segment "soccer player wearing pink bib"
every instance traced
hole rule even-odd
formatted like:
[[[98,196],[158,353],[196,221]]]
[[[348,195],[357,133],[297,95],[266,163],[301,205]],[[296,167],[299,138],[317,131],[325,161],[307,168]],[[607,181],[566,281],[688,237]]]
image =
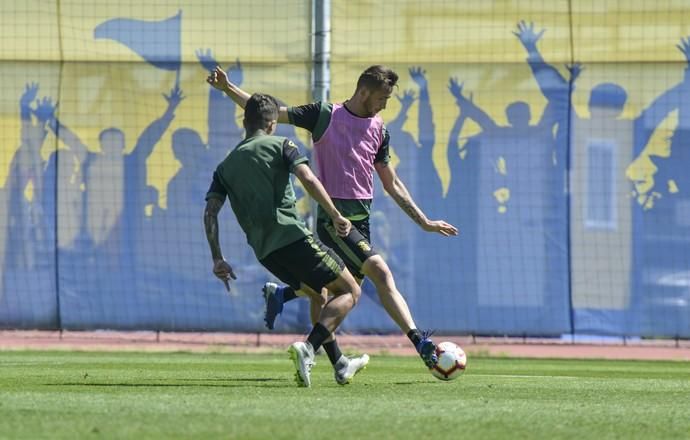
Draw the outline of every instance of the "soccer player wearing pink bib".
[[[429,220],[415,202],[389,162],[389,135],[378,112],[384,110],[398,79],[398,74],[384,66],[376,65],[368,68],[360,75],[355,92],[350,99],[340,104],[319,102],[295,107],[280,107],[278,122],[291,124],[308,130],[312,133],[320,180],[337,208],[352,224],[351,233],[345,237],[338,236],[330,219],[320,207],[317,216],[317,233],[322,242],[331,248],[342,258],[349,269],[360,281],[367,275],[376,287],[380,299],[386,311],[412,342],[427,367],[432,368],[437,361],[434,344],[428,332],[422,332],[417,328],[405,299],[398,290],[390,269],[384,260],[371,245],[369,222],[371,204],[373,197],[373,176],[376,171],[386,191],[407,215],[425,231],[439,233],[445,236],[457,235],[458,231],[454,226],[442,220]],[[268,282],[263,288],[266,301],[266,325],[271,328],[284,303],[295,298],[297,293],[290,286],[281,287]],[[230,82],[222,69],[218,66],[209,77],[209,83],[223,91],[243,108],[250,95]],[[340,352],[334,341],[323,345],[329,357],[338,357]],[[314,309],[321,306],[312,301],[312,316],[318,315]]]

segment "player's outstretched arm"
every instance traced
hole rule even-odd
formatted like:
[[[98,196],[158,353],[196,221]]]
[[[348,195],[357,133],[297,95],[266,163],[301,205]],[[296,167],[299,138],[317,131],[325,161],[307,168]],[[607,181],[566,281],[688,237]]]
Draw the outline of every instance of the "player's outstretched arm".
[[[230,99],[227,99],[225,93],[212,86],[209,92],[208,107],[208,140],[209,150],[215,150],[220,155],[224,156],[228,149],[227,140],[228,136],[240,139],[244,129],[238,125],[235,117],[236,109],[236,103]],[[200,64],[210,75],[219,64],[213,55],[211,49],[197,49],[195,53]],[[231,82],[239,86],[243,80],[243,73],[240,61],[237,59],[235,63],[229,66],[226,71]]]
[[[214,275],[220,279],[224,284],[227,290],[230,291],[229,282],[230,279],[236,279],[233,269],[224,259],[219,240],[218,214],[223,205],[224,201],[217,198],[210,197],[207,202],[204,213],[204,223],[206,236],[208,241],[214,263],[213,270]]]
[[[337,232],[341,236],[347,236],[351,228],[351,223],[347,218],[343,217],[334,205],[332,200],[321,183],[311,170],[307,164],[303,163],[295,166],[294,173],[310,196],[323,208],[332,220]]]
[[[244,109],[247,101],[251,96],[251,95],[229,80],[227,73],[219,66],[216,66],[207,78],[207,82],[216,89],[220,90],[230,97],[235,103]],[[289,119],[286,106],[280,106],[278,121],[280,123],[289,123]]]
[[[428,219],[421,209],[415,203],[406,187],[396,174],[394,169],[386,163],[380,162],[375,164],[376,169],[385,190],[396,202],[401,209],[416,223],[423,229],[428,232],[437,232],[445,236],[457,235],[458,231],[456,227],[442,220],[433,221]]]

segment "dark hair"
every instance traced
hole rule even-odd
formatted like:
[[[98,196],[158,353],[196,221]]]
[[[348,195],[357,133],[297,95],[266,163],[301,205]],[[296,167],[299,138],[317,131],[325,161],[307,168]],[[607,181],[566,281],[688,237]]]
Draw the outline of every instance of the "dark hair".
[[[357,89],[364,87],[370,90],[375,90],[384,89],[388,91],[393,89],[397,85],[398,75],[391,69],[385,66],[379,65],[373,65],[366,69],[360,76],[357,83]]]
[[[244,122],[245,128],[248,133],[267,128],[270,122],[278,120],[278,105],[275,98],[266,94],[254,93],[247,101],[245,107]]]

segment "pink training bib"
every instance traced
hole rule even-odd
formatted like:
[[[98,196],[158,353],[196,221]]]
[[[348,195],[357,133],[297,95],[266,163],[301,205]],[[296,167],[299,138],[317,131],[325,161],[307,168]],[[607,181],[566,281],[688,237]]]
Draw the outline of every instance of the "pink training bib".
[[[333,104],[330,122],[322,137],[314,144],[319,172],[319,177],[328,193],[333,198],[346,199],[373,199],[373,182],[374,160],[383,140],[383,121],[379,115],[369,118],[358,117],[349,112],[342,104]]]

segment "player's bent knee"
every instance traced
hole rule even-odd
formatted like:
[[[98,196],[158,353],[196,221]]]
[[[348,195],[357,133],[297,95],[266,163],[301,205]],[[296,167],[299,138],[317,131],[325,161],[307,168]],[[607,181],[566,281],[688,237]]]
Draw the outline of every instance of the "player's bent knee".
[[[351,307],[354,307],[358,301],[361,295],[361,288],[355,279],[346,268],[335,281],[332,282],[327,286],[329,290],[334,296],[347,295],[351,298],[352,302]]]
[[[371,280],[377,287],[391,283],[393,280],[392,274],[387,264],[380,255],[374,255],[365,261],[363,268],[363,273],[371,279]]]
[[[352,283],[351,283],[349,279],[341,275],[338,278],[327,285],[328,290],[333,296],[337,296],[345,294],[349,294],[351,292],[350,287]]]

